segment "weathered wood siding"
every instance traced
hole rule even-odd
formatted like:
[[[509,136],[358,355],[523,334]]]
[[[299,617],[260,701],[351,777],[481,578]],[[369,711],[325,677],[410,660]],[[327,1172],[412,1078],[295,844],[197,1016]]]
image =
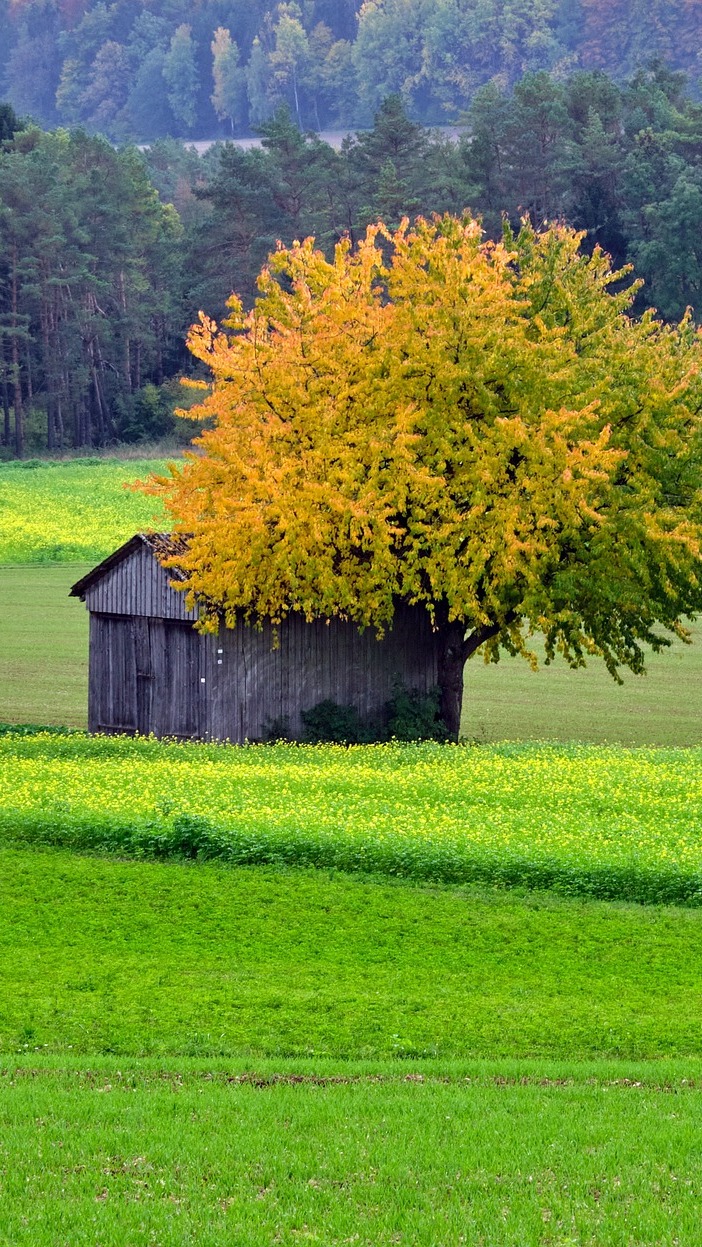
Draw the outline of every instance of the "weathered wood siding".
[[[90,614],[89,700],[89,731],[134,732],[138,730],[135,650],[132,620],[128,618]]]
[[[207,733],[206,692],[202,674],[204,667],[204,652],[201,638],[190,625],[170,621],[148,620],[148,645],[151,668],[150,689],[149,730],[158,736],[176,736],[184,738],[201,738]]]
[[[147,545],[142,545],[120,563],[110,569],[87,589],[84,600],[89,611],[104,614],[117,614],[189,621],[196,620],[197,612],[186,610],[185,595],[171,588],[168,573],[158,562]]]
[[[339,621],[307,623],[302,617],[291,617],[278,629],[278,647],[274,649],[272,628],[266,624],[261,631],[243,626],[224,630],[216,637],[204,637],[206,657],[205,671],[208,713],[208,732],[212,738],[239,741],[262,738],[273,721],[287,720],[289,734],[294,738],[302,736],[301,712],[328,698],[342,705],[353,705],[364,715],[380,712],[398,683],[427,692],[436,685],[438,674],[437,644],[424,609],[401,608],[392,631],[380,642],[371,628],[361,633],[351,624]]]
[[[168,575],[146,545],[140,545],[97,578],[84,592],[90,615],[89,727],[91,731],[148,733],[183,738],[228,739],[235,742],[261,739],[272,724],[286,723],[290,736],[302,736],[301,712],[327,699],[355,707],[364,715],[381,712],[397,683],[426,692],[437,683],[437,645],[426,612],[420,608],[400,607],[393,630],[380,642],[371,628],[361,634],[353,625],[340,621],[307,623],[299,616],[289,618],[279,629],[276,647],[272,627],[223,629],[218,636],[198,634],[191,625],[196,613],[185,611],[184,595],[170,588]]]
[[[140,733],[191,739],[206,736],[205,686],[201,679],[203,648],[201,639],[189,624],[141,617],[114,616],[92,613],[90,625],[89,700],[89,731]]]

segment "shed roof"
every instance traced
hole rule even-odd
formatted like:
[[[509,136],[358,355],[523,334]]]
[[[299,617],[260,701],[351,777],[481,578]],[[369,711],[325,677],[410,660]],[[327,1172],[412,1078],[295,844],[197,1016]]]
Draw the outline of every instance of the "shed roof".
[[[165,559],[176,558],[188,550],[188,537],[180,535],[165,533],[138,533],[113,552],[71,587],[69,595],[78,597],[84,600],[86,592],[107,573],[126,559],[144,545],[160,563]],[[187,580],[187,573],[177,566],[167,568],[171,580],[182,581]]]

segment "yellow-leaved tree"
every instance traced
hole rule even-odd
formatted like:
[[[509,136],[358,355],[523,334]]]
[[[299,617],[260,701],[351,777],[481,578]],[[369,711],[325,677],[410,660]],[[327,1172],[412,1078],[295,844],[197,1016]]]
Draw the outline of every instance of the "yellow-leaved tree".
[[[295,611],[309,619],[339,616],[383,633],[399,602],[424,605],[440,637],[441,710],[452,738],[458,738],[465,661],[481,647],[490,660],[503,649],[530,657],[529,633],[543,632],[549,657],[559,650],[573,666],[599,655],[616,678],[619,665],[642,671],[645,645],[658,649],[702,606],[701,339],[690,318],[673,327],[630,313],[635,287],[624,292],[604,253],[581,254],[581,236],[561,224],[486,243],[475,219],[446,216],[390,230],[374,225],[356,248],[342,240],[330,263],[310,239],[276,251],[260,275],[258,302],[247,315],[234,297],[225,331],[202,315],[190,334],[190,350],[211,369],[212,383],[200,406],[184,414],[208,420],[196,453],[148,487],[163,498],[179,532],[190,534],[184,589],[201,603],[201,627],[283,618]]]

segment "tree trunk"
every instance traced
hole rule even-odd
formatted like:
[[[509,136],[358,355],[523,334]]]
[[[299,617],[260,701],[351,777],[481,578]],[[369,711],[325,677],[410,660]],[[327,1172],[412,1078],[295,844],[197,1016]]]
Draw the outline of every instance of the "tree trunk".
[[[128,328],[127,307],[126,284],[124,271],[120,271],[119,278],[120,302],[123,318],[124,343],[123,344],[123,364],[124,378],[128,394],[132,389],[132,380],[131,347]]]
[[[3,444],[9,446],[11,442],[11,427],[7,364],[5,349],[4,335],[0,335],[0,367],[2,370],[2,402],[4,422]]]
[[[452,741],[457,742],[459,738],[463,693],[463,681],[465,661],[465,625],[459,620],[439,626],[439,657],[438,680],[440,695],[440,707],[441,717]]]
[[[296,115],[297,119],[298,129],[302,130],[298,93],[296,72],[294,66],[292,76]]]
[[[41,325],[44,377],[47,394],[46,404],[47,408],[47,450],[55,449],[54,393],[54,370],[52,364],[52,355],[50,347],[50,306],[48,300],[43,300],[40,319]]]
[[[17,250],[15,245],[12,255],[13,264],[12,269],[11,301],[12,317],[12,363],[13,397],[15,432],[15,453],[17,458],[22,459],[24,452],[24,420],[19,347],[18,337],[19,331],[18,303]]]
[[[60,393],[57,397],[55,411],[54,415],[55,419],[55,430],[57,442],[57,448],[63,451],[64,443],[64,426]]]
[[[34,396],[33,387],[32,370],[31,351],[29,341],[28,343],[25,357],[27,400],[31,407]]]
[[[483,643],[493,638],[514,621],[516,615],[510,610],[500,624],[485,625],[466,635],[465,623],[460,621],[438,623],[439,651],[438,678],[440,694],[440,712],[451,741],[457,743],[459,738],[464,685],[464,671],[466,662]]]

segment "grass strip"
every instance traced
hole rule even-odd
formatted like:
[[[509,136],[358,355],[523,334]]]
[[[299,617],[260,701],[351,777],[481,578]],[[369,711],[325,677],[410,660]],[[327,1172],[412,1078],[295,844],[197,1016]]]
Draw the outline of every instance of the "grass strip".
[[[37,1051],[0,1055],[0,1085],[7,1087],[24,1082],[49,1083],[60,1080],[64,1085],[94,1087],[106,1081],[118,1087],[143,1086],[164,1082],[195,1087],[212,1083],[224,1086],[250,1086],[261,1090],[279,1087],[392,1086],[420,1087],[425,1084],[504,1089],[527,1087],[562,1089],[574,1087],[616,1088],[634,1093],[645,1090],[674,1095],[702,1091],[702,1056],[647,1059],[573,1058],[407,1058],[343,1059],[326,1057],[264,1058],[229,1057],[225,1059],[175,1056],[139,1058],[101,1054],[52,1053]]]
[[[337,1074],[340,1060],[355,1060],[357,1072],[375,1073],[393,1057],[395,1071],[418,1069],[446,1075],[448,1062],[467,1075],[488,1057],[569,1061],[599,1058],[658,1059],[661,1079],[665,1061],[702,1055],[702,911],[560,899],[547,894],[421,886],[397,880],[270,867],[234,868],[215,863],[123,861],[78,856],[67,851],[2,849],[0,853],[0,1049],[7,1063],[21,1054],[42,1063],[50,1053],[70,1064],[79,1053],[92,1062],[109,1053],[128,1063],[141,1056],[166,1063],[206,1058],[211,1069]]]
[[[4,1247],[51,1247],[69,1241],[72,1247],[132,1247],[136,1243],[212,1247],[243,1243],[250,1247],[318,1242],[328,1247],[351,1243],[372,1247],[480,1244],[491,1247],[670,1247],[697,1242],[702,1178],[699,1138],[700,1090],[682,1084],[661,1091],[647,1084],[632,1088],[623,1072],[620,1082],[513,1083],[497,1069],[482,1082],[388,1080],[341,1082],[252,1082],[169,1069],[99,1062],[88,1071],[8,1068],[0,1075],[0,1151],[3,1174],[0,1239]]]
[[[702,876],[699,871],[687,872],[672,865],[572,863],[544,855],[537,859],[506,850],[459,850],[423,839],[415,844],[405,836],[387,837],[380,843],[361,834],[344,840],[297,831],[294,837],[261,828],[254,833],[233,828],[219,829],[207,820],[190,814],[177,817],[169,824],[65,814],[26,814],[0,813],[0,839],[4,844],[62,848],[141,859],[196,859],[222,862],[234,867],[266,865],[339,870],[350,873],[375,874],[420,882],[454,885],[484,884],[497,887],[549,891],[559,896],[626,901],[640,904],[702,906]]]

